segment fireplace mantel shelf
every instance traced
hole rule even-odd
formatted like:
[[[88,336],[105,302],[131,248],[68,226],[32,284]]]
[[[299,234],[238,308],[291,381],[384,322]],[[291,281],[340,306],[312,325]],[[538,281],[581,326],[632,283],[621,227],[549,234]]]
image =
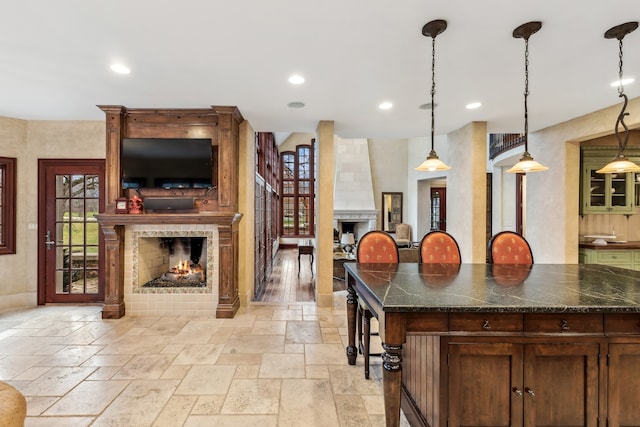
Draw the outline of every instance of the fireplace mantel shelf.
[[[95,216],[100,224],[108,226],[121,225],[148,224],[213,224],[228,225],[238,223],[242,217],[242,213],[210,212],[200,213],[171,213],[167,214],[155,213],[131,214],[116,214],[102,213]]]

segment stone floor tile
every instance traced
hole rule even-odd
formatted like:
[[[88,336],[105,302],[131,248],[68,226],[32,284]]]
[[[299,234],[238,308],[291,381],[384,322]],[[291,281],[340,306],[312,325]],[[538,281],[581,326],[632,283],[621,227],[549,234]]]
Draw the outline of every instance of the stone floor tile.
[[[282,388],[279,412],[279,427],[300,426],[302,421],[307,425],[317,427],[334,427],[339,425],[336,410],[336,404],[333,397],[332,388],[329,380],[313,379],[284,379],[282,382]]]
[[[169,400],[153,423],[152,427],[174,427],[183,425],[183,424],[189,415],[198,397],[189,395],[177,396],[173,395]]]
[[[197,395],[208,394],[226,394],[235,372],[235,368],[227,366],[193,366],[182,381],[176,391],[176,394],[193,394]]]
[[[222,414],[278,414],[278,408],[280,397],[280,391],[281,379],[234,379],[231,384],[221,411]]]
[[[193,415],[188,418],[183,427],[209,427],[213,426],[220,427],[236,427],[240,426],[245,427],[275,427],[278,425],[276,416],[272,415]]]
[[[262,360],[259,373],[259,378],[305,378],[305,360],[303,354],[292,354],[282,353],[280,354],[264,354]]]
[[[69,392],[42,414],[45,416],[78,415],[98,415],[111,403],[113,399],[125,389],[129,385],[130,381],[85,381]]]

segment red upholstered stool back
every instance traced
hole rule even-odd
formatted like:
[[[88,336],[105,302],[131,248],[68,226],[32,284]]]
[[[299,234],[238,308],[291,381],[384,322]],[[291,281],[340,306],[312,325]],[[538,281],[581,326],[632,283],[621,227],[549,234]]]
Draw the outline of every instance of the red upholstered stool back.
[[[386,232],[378,230],[368,231],[358,242],[356,254],[357,262],[362,263],[399,263],[399,255],[396,243],[392,236]]]
[[[504,231],[494,235],[489,243],[488,253],[489,251],[489,262],[497,264],[533,264],[533,257],[531,249],[525,238],[519,234],[509,231]]]
[[[443,231],[433,231],[428,233],[422,238],[420,246],[420,263],[446,263],[459,264],[461,263],[461,259],[459,246],[454,238],[449,234]]]

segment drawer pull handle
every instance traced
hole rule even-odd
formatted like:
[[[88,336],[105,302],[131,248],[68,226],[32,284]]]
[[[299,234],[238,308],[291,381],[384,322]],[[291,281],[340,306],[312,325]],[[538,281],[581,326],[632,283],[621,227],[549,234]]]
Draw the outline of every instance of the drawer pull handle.
[[[566,319],[562,319],[564,320],[561,320],[561,330],[570,330],[570,328],[567,320]]]
[[[531,397],[535,397],[535,395],[534,391],[528,388],[525,388],[525,390]]]
[[[488,320],[484,320],[483,326],[481,327],[485,330],[487,330],[491,329],[491,327]]]
[[[513,387],[512,390],[512,392],[521,397],[523,396],[523,392],[516,387]]]

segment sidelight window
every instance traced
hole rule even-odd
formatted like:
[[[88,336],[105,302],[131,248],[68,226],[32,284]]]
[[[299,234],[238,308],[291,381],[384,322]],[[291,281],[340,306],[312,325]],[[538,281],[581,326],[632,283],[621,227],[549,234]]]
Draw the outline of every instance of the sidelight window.
[[[7,254],[16,254],[16,241],[15,237],[16,233],[16,159],[12,158],[0,157],[0,255]]]

